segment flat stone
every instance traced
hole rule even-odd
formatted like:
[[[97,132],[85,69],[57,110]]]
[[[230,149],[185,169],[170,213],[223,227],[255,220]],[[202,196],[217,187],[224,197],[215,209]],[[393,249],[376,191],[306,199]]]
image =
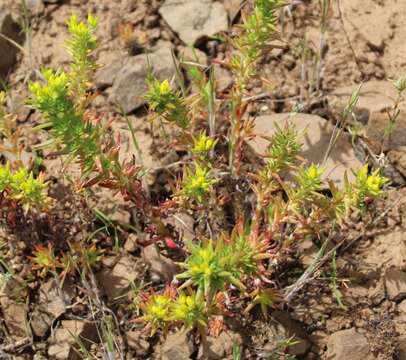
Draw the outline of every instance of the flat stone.
[[[51,279],[42,285],[39,290],[39,304],[42,310],[50,314],[54,318],[61,316],[66,310],[66,306],[70,304],[73,297],[74,293],[73,287],[69,286],[69,284],[65,283],[62,289],[58,289],[58,288],[54,280]]]
[[[125,113],[130,113],[145,103],[144,95],[148,89],[146,82],[148,71],[148,60],[156,77],[161,80],[167,79],[171,79],[174,73],[174,67],[171,54],[171,48],[169,44],[162,45],[155,51],[147,55],[143,54],[126,58],[123,62],[120,70],[117,74],[112,88],[110,93],[109,100]]]
[[[113,85],[115,80],[123,65],[127,57],[125,54],[119,51],[104,51],[99,54],[98,62],[101,66],[96,72],[94,79],[94,83],[98,89],[103,89]]]
[[[124,244],[124,249],[128,252],[130,253],[135,252],[138,246],[137,243],[137,236],[134,234],[129,234],[128,238],[127,239]]]
[[[4,319],[7,329],[12,339],[16,341],[26,337],[27,335],[27,310],[26,305],[22,303],[18,303],[10,299],[6,296],[0,296],[0,305],[3,319]]]
[[[214,71],[217,91],[222,92],[230,87],[233,83],[233,78],[231,72],[218,64],[214,64],[213,67],[214,67]]]
[[[56,330],[53,337],[50,340],[50,345],[48,349],[48,354],[52,359],[59,360],[78,360],[83,359],[78,350],[78,346],[76,338],[80,338],[81,345],[88,349],[90,348],[91,344],[99,341],[96,327],[94,323],[90,322],[71,320],[61,321],[61,327]]]
[[[384,277],[386,291],[389,299],[393,301],[399,301],[406,298],[406,273],[402,271],[394,270],[388,270],[385,274],[385,279]]]
[[[52,324],[53,319],[52,318],[48,313],[37,310],[34,310],[32,314],[31,313],[30,324],[31,328],[35,336],[42,338],[46,335],[50,328]]]
[[[301,156],[305,158],[309,164],[317,164],[321,165],[329,144],[333,130],[333,126],[326,120],[316,115],[304,114],[298,114],[280,113],[282,114],[265,115],[257,117],[254,121],[256,137],[248,142],[257,154],[265,154],[269,145],[269,141],[260,136],[265,136],[270,137],[276,130],[276,126],[282,128],[288,122],[294,125],[299,133],[304,131],[304,136],[300,139],[303,144]],[[351,144],[349,134],[342,133],[332,150],[328,158],[324,167],[324,179],[332,180],[337,186],[343,186],[344,173],[346,172],[350,181],[354,179],[354,177],[351,170],[356,171],[362,167],[362,163],[358,159]]]
[[[150,273],[152,278],[156,277],[159,281],[170,282],[174,279],[173,278],[178,272],[178,268],[176,264],[170,259],[159,253],[156,246],[154,244],[146,246],[142,250],[142,256],[144,261],[149,267]]]
[[[206,359],[211,360],[220,360],[228,358],[232,353],[234,344],[237,344],[241,346],[243,342],[240,334],[227,330],[221,332],[217,337],[211,336],[207,336],[207,348],[203,349],[203,345],[200,346],[198,358],[200,360]]]
[[[113,300],[120,296],[125,294],[129,290],[131,283],[135,281],[137,273],[136,266],[136,262],[133,257],[129,256],[122,256],[112,269],[105,269],[101,271],[98,275],[98,279],[104,289],[109,300]]]
[[[346,359],[357,360],[367,360],[373,358],[370,352],[370,348],[367,339],[363,335],[358,333],[355,328],[351,328],[351,329],[339,331],[331,335],[328,341],[327,346],[328,349],[326,358],[330,360],[342,360]]]
[[[175,32],[179,35],[180,39],[185,43],[189,45],[194,45],[199,39],[212,36],[219,32],[227,30],[228,26],[227,12],[224,7],[220,2],[209,0],[166,0],[159,10],[162,17],[171,28]]]

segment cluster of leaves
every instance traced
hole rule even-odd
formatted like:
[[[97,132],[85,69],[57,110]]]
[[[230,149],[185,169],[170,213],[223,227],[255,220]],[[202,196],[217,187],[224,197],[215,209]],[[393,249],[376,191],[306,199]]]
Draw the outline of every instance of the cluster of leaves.
[[[144,314],[138,321],[148,323],[151,330],[151,334],[153,334],[159,329],[166,330],[170,324],[176,323],[181,324],[187,329],[197,328],[200,329],[204,329],[207,325],[208,320],[206,308],[206,305],[202,296],[200,296],[193,292],[187,294],[180,292],[177,296],[172,289],[168,288],[163,294],[153,294],[148,296],[146,300],[142,303],[141,308]]]
[[[86,272],[98,262],[101,256],[101,252],[94,244],[90,245],[77,244],[77,243],[70,245],[69,250],[61,256],[57,255],[49,242],[47,246],[40,245],[36,245],[31,258],[32,265],[32,269],[38,272],[39,276],[45,277],[50,273],[54,275],[60,274],[63,280],[68,274],[71,274],[75,271]]]
[[[15,171],[11,170],[9,162],[5,166],[0,166],[0,191],[8,200],[12,200],[21,205],[26,213],[30,210],[44,210],[51,205],[51,200],[47,194],[47,186],[45,182],[44,174],[40,173],[35,179],[32,172],[30,172],[25,168],[20,168]]]
[[[41,113],[47,121],[40,127],[48,129],[53,139],[46,145],[63,146],[62,151],[73,159],[80,159],[85,173],[89,173],[94,170],[98,161],[103,168],[108,167],[108,163],[105,158],[102,147],[102,128],[96,124],[92,123],[91,119],[84,116],[85,106],[87,99],[86,93],[90,80],[91,73],[96,68],[91,54],[97,45],[94,33],[97,22],[90,14],[87,23],[79,22],[76,16],[72,16],[68,22],[68,28],[71,34],[71,38],[68,42],[68,49],[72,57],[70,72],[57,71],[46,69],[42,71],[43,81],[34,82],[29,85],[31,96],[30,104]]]
[[[271,258],[268,252],[269,243],[262,239],[254,238],[252,233],[241,222],[229,237],[224,235],[215,241],[208,240],[199,244],[188,243],[188,249],[190,254],[184,262],[179,264],[186,270],[175,277],[184,283],[175,290],[170,291],[166,290],[163,294],[155,294],[149,297],[142,307],[144,315],[140,320],[148,322],[154,333],[158,328],[165,330],[169,324],[182,323],[187,328],[195,327],[199,329],[206,326],[211,316],[222,313],[224,309],[222,302],[217,300],[221,298],[221,293],[236,287],[242,294],[246,294],[247,286],[254,287],[250,295],[254,303],[261,304],[264,310],[273,305],[276,297],[270,293],[265,294],[261,289],[255,287],[253,280],[264,272],[262,264],[263,260]]]
[[[148,101],[150,108],[166,121],[175,124],[183,129],[185,129],[189,124],[187,106],[179,92],[172,89],[168,80],[160,81],[150,74],[147,80],[147,82],[149,89],[144,98]]]

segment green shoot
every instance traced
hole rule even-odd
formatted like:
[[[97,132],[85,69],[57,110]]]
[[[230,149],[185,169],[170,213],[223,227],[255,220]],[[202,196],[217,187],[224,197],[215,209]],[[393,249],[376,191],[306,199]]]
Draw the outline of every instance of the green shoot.
[[[181,188],[178,193],[179,197],[189,200],[193,200],[200,204],[204,202],[205,198],[210,192],[213,186],[216,182],[212,175],[211,171],[207,168],[195,163],[194,166],[194,171],[187,167],[185,170],[184,175],[182,181]]]
[[[151,75],[147,78],[147,82],[149,89],[145,96],[145,97],[149,104],[150,108],[166,121],[175,124],[184,130],[189,124],[187,107],[179,92],[172,90],[168,80],[160,81]]]

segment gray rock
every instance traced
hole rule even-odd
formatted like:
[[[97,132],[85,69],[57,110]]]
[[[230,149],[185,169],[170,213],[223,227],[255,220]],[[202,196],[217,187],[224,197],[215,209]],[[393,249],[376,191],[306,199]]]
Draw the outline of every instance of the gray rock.
[[[363,335],[358,333],[355,328],[351,328],[351,329],[339,331],[331,335],[328,341],[327,345],[328,349],[326,358],[333,360],[342,360],[346,359],[357,360],[364,360],[373,359],[369,346],[367,339]]]
[[[126,55],[119,51],[104,51],[99,54],[98,62],[101,66],[97,71],[94,78],[94,83],[98,89],[103,89],[113,85],[116,78],[118,74],[121,69],[126,58]]]
[[[43,0],[26,0],[26,4],[30,12],[30,15],[34,16],[38,16],[42,14],[43,13],[45,9],[44,2]]]
[[[144,54],[126,58],[122,65],[121,69],[118,73],[113,86],[110,97],[111,102],[118,105],[125,113],[130,113],[146,102],[143,97],[148,89],[146,82],[146,78],[148,74],[148,66],[147,55]],[[148,58],[153,70],[154,75],[159,79],[170,79],[174,74],[174,68],[171,55],[171,50],[170,46],[162,46],[154,52],[148,55]]]
[[[227,30],[228,24],[227,13],[223,5],[219,2],[214,2],[211,0],[166,0],[159,10],[161,15],[174,32],[176,32],[184,43],[191,45],[195,44],[198,40],[204,37],[211,36],[219,32]]]
[[[21,32],[17,23],[13,20],[12,16],[6,8],[5,5],[0,5],[0,32],[2,35],[19,44],[23,43],[23,38]],[[16,56],[19,51],[16,46],[12,44],[4,38],[0,38],[0,75],[6,75],[12,68],[15,64],[16,60]]]
[[[406,298],[406,273],[401,271],[395,270],[388,270],[385,274],[384,278],[386,291],[389,299],[395,301],[399,301]]]
[[[128,252],[130,253],[135,252],[138,246],[137,243],[137,236],[134,234],[129,234],[128,238],[127,239],[124,244],[124,249]]]
[[[294,125],[299,132],[305,132],[302,139],[303,146],[301,155],[310,163],[321,164],[328,148],[330,140],[333,130],[333,126],[326,120],[316,115],[302,114],[301,113],[294,115],[287,113],[281,114],[266,115],[256,118],[255,123],[254,122],[256,137],[248,142],[257,154],[265,154],[270,141],[266,140],[260,135],[270,137],[276,129],[276,125],[282,127],[288,122]],[[335,145],[324,167],[324,178],[332,180],[338,187],[343,185],[344,174],[347,170],[349,180],[355,179],[351,170],[357,171],[362,165],[356,156],[348,134],[342,133]]]
[[[233,22],[234,20],[241,8],[243,3],[243,0],[225,0],[224,3],[224,5],[227,11],[228,11],[230,22]]]

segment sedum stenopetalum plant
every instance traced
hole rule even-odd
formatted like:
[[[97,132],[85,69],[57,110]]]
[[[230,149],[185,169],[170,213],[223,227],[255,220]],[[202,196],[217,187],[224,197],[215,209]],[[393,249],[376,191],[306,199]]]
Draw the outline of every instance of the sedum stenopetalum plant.
[[[132,200],[139,208],[145,205],[143,196],[141,182],[138,177],[141,167],[134,164],[130,161],[120,161],[119,157],[120,143],[120,138],[111,134],[108,123],[102,125],[102,120],[91,113],[87,108],[91,98],[87,93],[97,66],[93,58],[98,43],[94,34],[97,26],[97,20],[89,14],[87,22],[79,21],[75,15],[68,20],[68,27],[70,38],[67,43],[67,47],[72,59],[68,72],[46,69],[42,71],[43,81],[31,83],[29,87],[31,94],[30,104],[41,113],[46,122],[39,127],[47,129],[52,138],[46,145],[58,149],[67,156],[68,161],[77,160],[81,166],[82,172],[81,186],[90,186],[96,184],[120,191],[126,200]]]
[[[203,335],[215,315],[222,317],[233,312],[233,300],[237,295],[246,306],[247,312],[258,305],[264,314],[282,298],[280,289],[270,285],[278,265],[291,247],[309,236],[321,240],[337,223],[339,227],[353,210],[365,211],[370,200],[380,196],[386,180],[376,171],[370,175],[366,166],[355,173],[355,181],[351,182],[346,179],[343,190],[330,184],[332,197],[321,191],[326,188],[322,168],[315,164],[308,164],[301,156],[300,135],[290,123],[279,127],[269,139],[269,146],[264,158],[257,163],[243,166],[245,141],[253,136],[253,121],[245,113],[247,102],[247,85],[257,74],[258,63],[264,52],[272,48],[271,42],[279,37],[276,28],[278,7],[282,4],[277,0],[256,0],[251,12],[244,13],[237,35],[229,40],[235,50],[227,62],[236,79],[226,99],[224,116],[230,127],[215,126],[216,96],[212,71],[209,76],[195,67],[193,71],[197,91],[188,96],[182,87],[178,91],[169,80],[158,80],[151,75],[146,79],[149,89],[145,97],[153,118],[159,118],[161,125],[172,126],[177,130],[169,133],[169,145],[186,153],[181,170],[175,174],[179,181],[163,205],[151,205],[142,194],[139,167],[132,163],[120,161],[118,155],[120,142],[109,134],[109,126],[91,114],[87,107],[91,98],[86,94],[96,66],[93,60],[93,52],[98,44],[94,36],[96,21],[91,15],[85,23],[72,16],[68,23],[71,38],[67,45],[73,60],[68,72],[43,70],[43,81],[30,84],[32,106],[40,112],[46,121],[41,127],[49,130],[53,146],[82,166],[82,187],[99,184],[121,192],[140,207],[154,207],[156,218],[167,216],[171,211],[185,210],[192,214],[194,219],[204,223],[195,241],[189,241],[182,251],[184,258],[179,264],[183,271],[175,277],[176,282],[164,291],[151,291],[141,305],[143,315],[138,321],[146,322],[153,333],[159,329],[166,330],[173,324],[198,329]],[[231,214],[228,227],[223,229],[224,222],[212,223],[226,203]],[[253,199],[246,207],[237,203],[249,198]],[[248,184],[246,188],[240,185],[243,180]],[[166,237],[169,229],[163,229]]]

